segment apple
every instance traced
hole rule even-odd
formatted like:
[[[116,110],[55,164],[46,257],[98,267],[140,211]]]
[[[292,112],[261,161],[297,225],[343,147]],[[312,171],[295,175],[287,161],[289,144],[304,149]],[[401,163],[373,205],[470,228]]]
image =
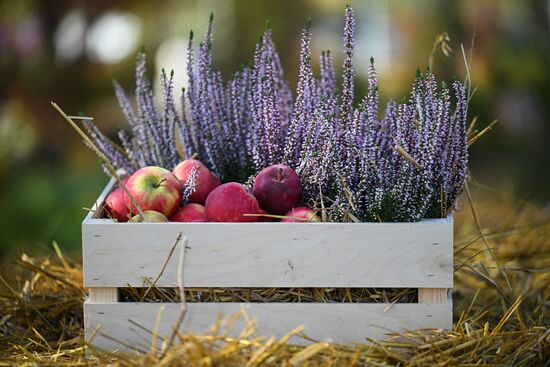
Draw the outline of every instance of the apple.
[[[147,211],[143,211],[143,217],[142,217],[140,213],[132,217],[129,221],[130,222],[167,222],[169,221],[167,217],[163,214],[159,212],[151,210],[145,210]],[[143,219],[144,216],[145,220]]]
[[[206,199],[212,190],[221,185],[220,179],[213,173],[200,161],[193,159],[188,159],[179,163],[173,170],[173,174],[184,184],[186,183],[191,172],[194,167],[198,166],[197,175],[195,181],[196,184],[194,192],[190,195],[189,202],[194,203],[205,204]]]
[[[289,212],[285,214],[285,218],[282,219],[281,222],[320,222],[320,219],[316,216],[314,211],[309,208],[305,207],[300,207],[289,210]]]
[[[122,187],[118,187],[113,191],[109,194],[105,200],[105,208],[110,218],[117,219],[118,222],[128,222],[129,211],[126,202],[125,198],[126,194]]]
[[[253,193],[262,208],[271,214],[283,215],[293,208],[299,205],[302,197],[302,188],[299,177],[293,169],[285,165],[277,164],[265,168],[257,175],[253,187]]]
[[[107,213],[109,218],[115,219],[119,222],[127,222],[129,217],[129,212],[124,198],[126,194],[123,188],[119,185],[109,194],[105,200],[105,209]],[[121,180],[125,184],[128,182],[128,177]]]
[[[170,219],[173,222],[208,222],[208,220],[204,206],[196,203],[190,203],[177,211]]]
[[[182,184],[169,170],[156,166],[150,166],[139,169],[130,176],[126,185],[129,192],[140,207],[142,211],[146,211],[151,210],[159,212],[168,217],[172,216],[178,208],[182,200]],[[138,210],[132,203],[130,198],[125,194],[125,201],[127,206],[130,210],[131,215],[138,215]]]
[[[230,182],[219,186],[210,193],[206,200],[205,207],[207,216],[209,221],[218,222],[257,222],[258,216],[244,216],[244,214],[260,214],[260,209],[257,200],[244,185],[236,182]]]

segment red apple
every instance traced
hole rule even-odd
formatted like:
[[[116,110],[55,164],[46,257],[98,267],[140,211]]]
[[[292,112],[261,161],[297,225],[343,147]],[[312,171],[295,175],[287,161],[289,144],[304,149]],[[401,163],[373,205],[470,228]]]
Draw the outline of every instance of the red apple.
[[[293,169],[285,165],[279,164],[264,168],[256,177],[253,187],[253,194],[257,199],[261,207],[271,214],[283,215],[300,203],[302,195],[302,188],[299,177]]]
[[[169,221],[167,217],[163,214],[156,211],[150,210],[145,210],[147,211],[143,211],[143,217],[139,214],[136,215],[132,217],[129,221],[130,222],[167,222]],[[143,219],[144,216],[145,220]]]
[[[179,163],[173,170],[174,175],[184,184],[186,183],[193,167],[197,166],[198,168],[195,182],[196,184],[195,190],[191,195],[188,202],[197,203],[204,205],[207,198],[210,192],[221,184],[220,179],[214,174],[200,161],[192,159],[188,159]]]
[[[196,203],[190,203],[177,211],[170,219],[173,222],[208,222],[208,220],[204,206]]]
[[[316,216],[314,211],[309,208],[305,207],[299,207],[291,210],[284,216],[288,218],[283,218],[280,222],[320,222],[320,219]]]
[[[107,212],[109,217],[115,219],[120,222],[127,222],[129,218],[129,212],[124,198],[126,194],[123,188],[119,184],[107,197],[105,200],[105,209]],[[128,176],[127,178],[122,179],[122,183],[126,184],[128,180]]]
[[[244,216],[244,214],[258,214],[260,210],[257,200],[244,185],[236,182],[231,182],[219,186],[212,191],[206,200],[205,208],[209,221],[218,222],[257,222],[258,216]]]
[[[167,217],[172,216],[178,208],[182,199],[182,184],[170,171],[161,167],[153,166],[149,166],[140,169],[131,175],[126,185],[129,192],[140,207],[142,211],[153,210],[161,213]],[[138,210],[132,203],[129,197],[125,194],[125,201],[132,215],[138,214]]]
[[[120,222],[128,222],[129,211],[126,202],[125,198],[126,194],[122,187],[118,187],[113,191],[109,194],[105,200],[105,208],[108,214],[112,218],[116,218]]]

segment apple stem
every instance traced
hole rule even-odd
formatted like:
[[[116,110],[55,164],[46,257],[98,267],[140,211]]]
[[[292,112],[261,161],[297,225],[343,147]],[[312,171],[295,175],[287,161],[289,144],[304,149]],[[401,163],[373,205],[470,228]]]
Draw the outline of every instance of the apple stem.
[[[165,176],[164,178],[162,178],[159,182],[152,186],[155,188],[158,188],[161,184],[167,180]]]
[[[276,180],[278,181],[282,181],[283,177],[284,170],[282,169],[284,168],[278,168],[276,174]]]

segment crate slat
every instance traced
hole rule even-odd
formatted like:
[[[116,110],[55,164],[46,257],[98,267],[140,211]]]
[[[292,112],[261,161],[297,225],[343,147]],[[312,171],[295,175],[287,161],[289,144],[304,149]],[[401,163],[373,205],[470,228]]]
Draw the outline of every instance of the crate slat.
[[[230,315],[245,307],[248,316],[259,321],[257,325],[257,335],[280,337],[301,324],[305,326],[304,334],[319,340],[330,340],[341,343],[364,342],[366,337],[377,339],[383,338],[387,333],[409,329],[441,328],[448,329],[452,327],[451,304],[374,304],[266,303],[189,303],[186,316],[180,330],[185,333],[205,333],[214,323],[218,315]],[[169,303],[90,303],[85,303],[86,334],[87,340],[99,328],[92,342],[96,347],[109,350],[130,348],[113,340],[117,340],[141,350],[149,350],[151,343],[151,335],[127,320],[131,320],[149,330],[153,331],[159,308],[164,307],[159,325],[158,335],[169,336],[173,326],[181,311],[179,304]],[[235,325],[237,333],[243,328],[245,320],[241,318]],[[303,338],[293,338],[291,342],[301,344],[307,343]]]
[[[186,223],[116,223],[91,219],[82,223],[84,282],[85,287],[123,287],[129,284],[137,287],[145,285],[144,277],[152,280],[157,277],[179,233],[188,237],[188,246],[184,271],[184,283],[186,287],[387,287],[452,288],[452,220],[443,219],[414,223]],[[157,287],[176,287],[178,256],[173,255]]]

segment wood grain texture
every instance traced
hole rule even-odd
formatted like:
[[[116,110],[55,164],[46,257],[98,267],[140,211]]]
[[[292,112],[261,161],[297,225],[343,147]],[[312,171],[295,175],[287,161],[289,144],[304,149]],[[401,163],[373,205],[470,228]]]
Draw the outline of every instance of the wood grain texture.
[[[357,342],[364,342],[366,337],[381,339],[388,333],[410,329],[439,328],[448,329],[452,328],[451,304],[443,304],[372,304],[264,303],[243,304],[239,303],[189,303],[185,320],[180,330],[185,333],[206,333],[219,315],[229,315],[240,310],[244,307],[249,317],[257,321],[257,335],[280,337],[297,326],[305,325],[304,333],[312,338],[344,343]],[[127,320],[131,320],[148,330],[153,331],[158,312],[163,307],[158,335],[168,336],[180,313],[180,305],[173,303],[87,303],[85,305],[86,334],[87,340],[97,328],[99,332],[91,342],[97,347],[108,350],[127,349],[131,346],[145,351],[149,349],[151,344],[151,335]],[[243,317],[235,324],[237,333],[244,325]],[[289,342],[303,344],[308,343],[303,339],[295,337]],[[119,340],[127,347],[111,339]]]
[[[98,219],[88,219],[82,225],[83,247],[84,284],[87,287],[117,287],[146,285],[145,277],[151,281],[157,277],[180,232],[188,237],[188,246],[184,271],[184,283],[186,287],[385,287],[452,288],[452,245],[453,221],[444,219],[413,223],[119,223]],[[163,287],[177,287],[177,256],[172,256],[163,275],[156,285]]]
[[[448,302],[448,289],[444,288],[420,288],[418,291],[418,303],[426,303],[439,304],[443,304]]]
[[[118,288],[109,288],[105,287],[103,288],[89,288],[89,298],[91,302],[118,302]]]

